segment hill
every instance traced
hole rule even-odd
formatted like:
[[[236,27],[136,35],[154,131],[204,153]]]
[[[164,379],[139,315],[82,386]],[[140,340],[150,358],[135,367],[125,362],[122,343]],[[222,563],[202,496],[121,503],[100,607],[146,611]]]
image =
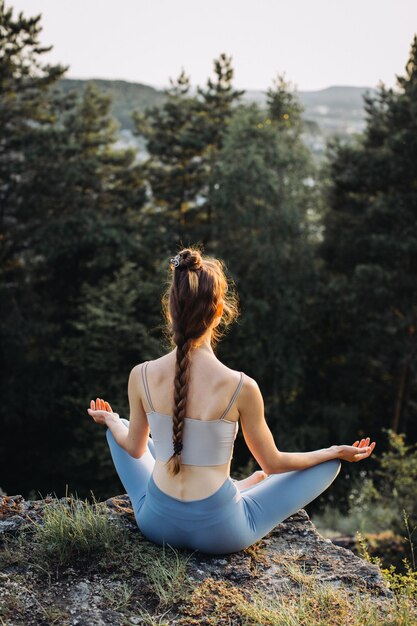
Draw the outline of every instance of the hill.
[[[298,94],[301,102],[305,109],[304,116],[306,122],[317,124],[325,136],[334,132],[344,134],[349,134],[353,132],[360,132],[364,126],[363,94],[367,91],[374,93],[376,89],[368,87],[342,86],[329,86],[331,87],[315,91],[299,91]],[[61,88],[65,91],[72,89],[81,91],[84,85],[91,82],[95,84],[104,92],[111,94],[113,101],[112,113],[119,121],[122,129],[133,130],[131,115],[132,110],[144,111],[148,107],[161,105],[165,98],[163,90],[155,88],[149,85],[118,80],[93,79],[89,80],[71,79],[64,79],[60,81]],[[247,90],[243,97],[243,101],[250,102],[257,102],[260,106],[264,106],[266,102],[266,91]]]
[[[148,107],[161,105],[165,98],[163,91],[150,86],[139,83],[133,83],[121,80],[115,80],[93,79],[89,80],[73,79],[62,79],[58,84],[65,93],[71,90],[81,92],[86,83],[93,83],[103,92],[112,96],[112,113],[119,122],[122,129],[133,129],[131,114],[133,110],[143,111]]]

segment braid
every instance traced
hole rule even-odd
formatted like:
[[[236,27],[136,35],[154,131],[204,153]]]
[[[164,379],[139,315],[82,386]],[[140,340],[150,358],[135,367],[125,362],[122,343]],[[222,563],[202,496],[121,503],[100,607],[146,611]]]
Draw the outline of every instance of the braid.
[[[167,462],[167,468],[174,477],[181,471],[181,454],[183,442],[184,421],[186,414],[192,351],[198,344],[198,340],[205,335],[207,330],[211,329],[211,342],[214,346],[221,334],[214,322],[217,316],[218,304],[222,299],[223,309],[222,318],[226,327],[238,314],[237,301],[233,292],[229,291],[223,268],[222,262],[211,257],[202,258],[198,247],[190,247],[182,250],[174,257],[170,259],[170,270],[172,274],[163,300],[164,310],[168,324],[167,329],[171,341],[176,347],[176,357],[173,402],[173,427],[172,431],[173,453]]]
[[[182,447],[182,441],[184,421],[184,417],[186,417],[186,404],[189,378],[190,352],[192,345],[192,341],[184,336],[184,334],[177,332],[175,335],[174,340],[177,346],[175,375],[174,384],[174,400],[173,423],[173,440],[174,452],[168,461],[168,466],[174,476],[181,470],[181,463],[180,459]]]

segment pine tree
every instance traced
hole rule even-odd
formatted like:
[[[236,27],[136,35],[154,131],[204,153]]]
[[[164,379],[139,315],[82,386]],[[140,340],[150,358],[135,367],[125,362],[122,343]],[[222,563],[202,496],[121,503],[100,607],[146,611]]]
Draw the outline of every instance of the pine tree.
[[[294,128],[296,133],[299,133],[303,124],[302,115],[304,109],[298,97],[292,89],[292,85],[285,78],[285,74],[279,74],[273,82],[273,86],[267,90],[267,105],[270,118],[280,126],[288,130]]]
[[[209,195],[208,185],[216,154],[221,146],[223,137],[232,114],[232,105],[243,92],[232,90],[233,71],[230,58],[223,54],[214,62],[215,79],[209,78],[205,89],[198,87],[196,96],[190,96],[190,79],[183,69],[175,81],[170,79],[171,87],[165,91],[167,98],[163,106],[149,109],[143,114],[135,113],[134,117],[137,133],[145,136],[150,157],[146,165],[147,177],[152,190],[152,203],[159,216],[155,221],[163,231],[170,234],[168,248],[172,250],[180,241],[184,245],[191,242],[201,241],[207,244],[211,231],[211,209],[207,199]]]
[[[234,75],[234,70],[232,66],[232,58],[222,53],[219,58],[214,60],[214,78],[208,78],[205,88],[197,87],[197,92],[201,97],[202,107],[206,118],[206,122],[204,138],[207,148],[218,149],[222,147],[224,135],[233,113],[235,106],[239,101],[245,90],[235,90],[232,83]]]
[[[232,83],[234,76],[234,70],[232,66],[232,58],[223,53],[214,62],[214,78],[208,78],[205,88],[197,87],[197,92],[201,98],[202,114],[203,125],[200,131],[204,139],[204,148],[203,159],[207,176],[205,183],[200,192],[204,209],[205,220],[200,231],[201,241],[205,246],[209,246],[213,237],[214,231],[212,206],[210,202],[213,190],[210,186],[213,179],[212,174],[216,165],[219,151],[222,147],[225,134],[234,112],[239,104],[241,96],[245,93],[244,90],[235,90]]]
[[[111,281],[130,259],[146,258],[140,226],[141,209],[145,198],[145,188],[140,167],[134,164],[134,151],[115,149],[113,144],[117,136],[117,125],[110,115],[110,101],[93,88],[87,88],[79,100],[74,94],[63,95],[54,85],[63,72],[63,67],[42,65],[41,56],[47,49],[39,45],[40,18],[25,18],[21,13],[16,20],[1,2],[0,53],[2,57],[0,89],[1,298],[0,346],[3,377],[1,390],[2,402],[0,413],[3,437],[0,442],[0,475],[12,466],[17,448],[30,466],[36,468],[36,487],[61,490],[68,478],[61,456],[73,440],[76,423],[85,418],[78,408],[85,403],[84,370],[73,365],[80,331],[75,322],[85,318],[82,314],[86,289]],[[21,482],[27,480],[24,466],[13,474],[7,487],[14,492],[21,492]]]
[[[60,65],[51,66],[42,63],[42,56],[52,48],[40,45],[39,37],[41,30],[40,22],[41,16],[26,19],[22,13],[14,17],[12,8],[7,8],[4,1],[0,0],[0,181],[0,275],[3,282],[12,290],[21,263],[20,255],[27,246],[25,239],[27,232],[24,225],[27,215],[25,206],[20,194],[21,183],[25,176],[27,167],[26,156],[28,150],[35,150],[37,137],[44,125],[50,123],[52,114],[48,98],[49,88],[63,75],[67,68]]]
[[[190,85],[189,78],[183,70],[176,80],[170,79],[171,87],[165,90],[166,100],[162,107],[152,107],[143,114],[135,112],[134,117],[136,132],[145,136],[150,157],[145,165],[146,176],[152,191],[152,204],[163,219],[163,225],[171,234],[171,242],[185,238],[192,218],[190,212],[196,205],[196,199],[204,177],[204,171],[201,161],[203,145],[201,136],[196,128],[197,100],[189,95]]]
[[[325,391],[328,403],[345,403],[359,432],[365,427],[376,433],[385,425],[406,432],[414,438],[417,434],[416,424],[417,288],[416,278],[417,266],[417,37],[415,35],[404,77],[397,76],[397,91],[380,83],[376,96],[365,95],[365,110],[367,114],[367,125],[364,133],[353,143],[344,144],[339,140],[329,144],[328,159],[329,184],[328,195],[329,208],[325,222],[326,234],[322,252],[330,282],[325,297],[335,304],[327,313],[334,334],[329,338],[333,345],[328,350],[326,377],[337,381],[337,389],[330,385]]]
[[[295,139],[282,124],[273,122],[267,112],[254,105],[239,107],[230,122],[213,176],[213,203],[216,234],[212,250],[224,260],[237,287],[241,303],[241,318],[220,350],[226,361],[238,369],[243,361],[246,365],[246,372],[258,381],[264,395],[269,424],[277,434],[281,425],[296,417],[297,411],[296,405],[302,390],[305,367],[304,361],[309,298],[314,287],[314,277],[309,227],[306,213],[315,203],[314,195],[304,182],[313,171],[310,155],[299,137]],[[296,435],[286,428],[287,443]]]

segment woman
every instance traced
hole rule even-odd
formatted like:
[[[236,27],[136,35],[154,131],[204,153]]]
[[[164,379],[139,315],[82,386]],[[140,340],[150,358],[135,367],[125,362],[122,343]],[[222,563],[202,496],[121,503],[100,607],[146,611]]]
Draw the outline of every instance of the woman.
[[[278,450],[264,416],[263,398],[255,380],[246,374],[230,369],[216,358],[213,348],[223,331],[238,316],[237,297],[228,286],[222,261],[201,254],[196,247],[182,249],[171,261],[172,280],[162,301],[174,349],[160,358],[136,365],[130,373],[128,385],[130,420],[121,419],[101,397],[91,401],[88,411],[95,421],[107,425],[106,434],[115,467],[131,501],[138,527],[146,537],[157,544],[218,554],[236,552],[261,539],[279,523],[313,500],[330,485],[339,473],[342,460],[353,462],[366,459],[376,446],[367,438],[350,445],[340,445],[305,453],[289,453]],[[262,469],[243,481],[234,481],[230,476],[230,467],[239,419],[248,448]]]

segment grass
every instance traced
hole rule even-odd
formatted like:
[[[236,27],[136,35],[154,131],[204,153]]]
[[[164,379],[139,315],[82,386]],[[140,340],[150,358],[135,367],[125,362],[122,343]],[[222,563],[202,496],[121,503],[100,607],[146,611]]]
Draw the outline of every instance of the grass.
[[[76,561],[89,561],[93,558],[105,554],[110,558],[118,545],[126,543],[128,532],[120,526],[111,521],[104,506],[95,500],[91,503],[72,497],[61,500],[55,500],[45,506],[42,525],[34,522],[33,544],[37,561],[39,562],[57,565],[68,565]]]
[[[171,606],[188,596],[192,588],[187,575],[187,563],[191,556],[191,554],[187,557],[182,556],[178,551],[170,547],[172,554],[168,555],[164,546],[160,557],[147,565],[146,572],[146,576],[154,592],[158,596],[159,605],[164,606]]]
[[[50,606],[45,600],[45,575],[51,581],[67,575],[65,568],[72,567],[71,585],[82,571],[82,577],[97,574],[95,589],[101,607],[124,613],[124,623],[129,624],[129,615],[141,619],[140,623],[150,626],[166,626],[174,620],[177,626],[214,626],[220,624],[235,626],[326,626],[409,626],[417,623],[417,574],[409,563],[405,573],[399,573],[393,568],[380,568],[385,579],[395,596],[390,600],[321,582],[315,574],[290,561],[286,564],[287,582],[274,593],[240,587],[226,580],[215,580],[209,577],[198,583],[188,577],[187,566],[192,554],[166,546],[160,547],[144,539],[140,532],[132,532],[110,518],[106,505],[68,498],[53,501],[45,507],[43,524],[35,524],[28,530],[7,539],[0,553],[0,568],[31,566],[43,580],[31,588],[33,577],[15,571],[0,602],[0,626],[13,616],[17,623],[25,623],[25,594],[34,599],[36,611],[40,618],[50,624],[64,623],[67,616],[63,606]],[[377,558],[370,556],[363,538],[358,535],[363,558],[380,566]],[[255,557],[261,562],[262,558],[261,542],[245,551],[249,558]],[[256,584],[256,571],[250,585]]]
[[[166,614],[190,593],[191,585],[187,573],[187,563],[191,555],[167,546],[160,547],[146,540],[139,531],[133,532],[109,517],[109,512],[105,504],[99,503],[94,499],[92,503],[71,496],[59,500],[55,499],[44,507],[42,523],[33,523],[15,536],[6,536],[0,555],[0,569],[27,567],[43,580],[38,589],[42,595],[46,578],[50,589],[54,583],[69,576],[75,583],[81,572],[83,577],[98,575],[106,582],[95,583],[103,607],[128,614],[132,612],[141,618],[141,623],[161,626],[166,623]],[[22,584],[12,590],[0,605],[0,625],[9,616],[20,616],[24,623],[25,607],[22,603]],[[37,614],[52,623],[63,621],[63,613],[61,608],[43,607],[34,594],[37,605]]]
[[[129,609],[132,600],[133,594],[137,591],[138,585],[123,581],[115,587],[109,588],[101,582],[98,587],[98,591],[108,607],[116,611],[123,611]]]
[[[373,626],[413,626],[417,619],[417,607],[410,600],[401,596],[393,601],[370,600],[369,594],[351,593],[343,588],[337,588],[328,583],[319,582],[313,575],[308,575],[301,569],[297,572],[297,566],[291,565],[291,578],[299,583],[295,590],[289,586],[284,594],[282,589],[271,597],[256,589],[251,591],[250,595],[227,581],[217,581],[209,578],[195,588],[189,602],[181,608],[183,616],[177,623],[182,626],[196,626],[203,623],[207,626],[215,626],[220,623],[244,626]]]

